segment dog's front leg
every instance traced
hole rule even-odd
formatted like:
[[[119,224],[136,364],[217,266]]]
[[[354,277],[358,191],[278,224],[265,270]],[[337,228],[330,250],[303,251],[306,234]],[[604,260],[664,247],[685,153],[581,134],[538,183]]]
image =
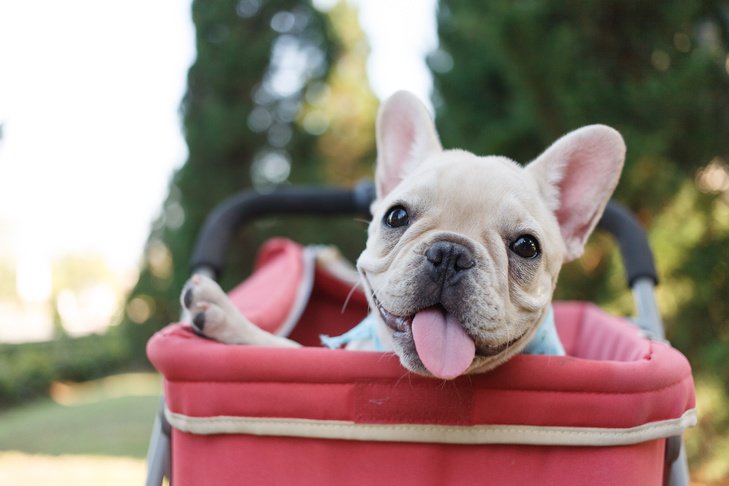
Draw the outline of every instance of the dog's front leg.
[[[264,346],[287,347],[300,347],[300,344],[286,338],[274,335],[258,327],[247,319],[233,304],[225,293],[215,281],[202,275],[193,275],[184,287],[181,296],[182,305],[187,311],[187,319],[195,330],[202,335],[226,344],[242,344]]]

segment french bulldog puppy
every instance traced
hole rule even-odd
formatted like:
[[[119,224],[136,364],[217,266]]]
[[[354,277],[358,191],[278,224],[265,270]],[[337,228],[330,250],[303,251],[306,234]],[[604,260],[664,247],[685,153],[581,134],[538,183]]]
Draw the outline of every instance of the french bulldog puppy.
[[[376,199],[371,207],[373,218],[369,226],[366,246],[356,265],[373,314],[367,319],[374,323],[376,339],[382,350],[395,351],[404,367],[417,374],[445,379],[490,370],[522,351],[551,323],[551,300],[561,265],[579,256],[618,182],[625,155],[624,141],[616,130],[602,125],[586,126],[563,136],[525,167],[503,156],[478,156],[463,150],[443,150],[427,108],[409,92],[397,92],[382,105],[377,122]],[[241,315],[214,281],[194,275],[183,290],[182,301],[199,333],[226,343],[271,346],[299,346],[294,342],[261,330]]]

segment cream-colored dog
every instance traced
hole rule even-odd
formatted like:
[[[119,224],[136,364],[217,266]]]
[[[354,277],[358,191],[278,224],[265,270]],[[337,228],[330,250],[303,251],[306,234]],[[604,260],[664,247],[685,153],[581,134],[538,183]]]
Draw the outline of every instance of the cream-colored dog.
[[[481,157],[462,150],[443,150],[427,110],[413,95],[399,91],[383,104],[377,120],[377,146],[376,195],[366,247],[356,264],[373,313],[377,338],[384,349],[396,352],[405,368],[416,373],[445,379],[492,369],[526,348],[551,312],[551,299],[562,264],[579,256],[619,179],[625,152],[624,140],[614,129],[599,125],[583,127],[562,137],[525,168],[502,156]],[[238,312],[215,281],[195,275],[183,291],[182,302],[192,315],[192,323],[201,334],[226,343],[272,346],[299,346],[292,341],[261,330]]]

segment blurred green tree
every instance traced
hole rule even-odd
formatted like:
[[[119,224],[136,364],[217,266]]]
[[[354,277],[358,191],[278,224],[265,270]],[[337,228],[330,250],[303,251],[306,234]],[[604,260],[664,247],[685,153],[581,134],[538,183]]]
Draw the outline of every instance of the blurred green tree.
[[[180,317],[179,294],[189,274],[189,259],[204,219],[219,202],[236,192],[248,188],[264,191],[290,183],[318,183],[324,181],[346,184],[354,184],[371,165],[374,115],[377,104],[368,87],[364,69],[369,48],[357,22],[356,11],[343,1],[325,13],[313,8],[307,0],[228,0],[219,2],[193,1],[192,11],[197,35],[197,58],[188,75],[188,88],[182,107],[189,158],[174,175],[162,213],[154,224],[148,241],[138,282],[128,297],[122,327],[139,362],[144,362],[145,343],[154,331]],[[354,258],[364,241],[364,225],[349,218],[321,221],[310,218],[278,218],[259,222],[238,232],[227,259],[221,284],[226,289],[241,281],[251,268],[256,248],[271,235],[290,236],[303,243],[337,243],[346,255]]]
[[[156,330],[179,317],[178,295],[189,274],[189,260],[196,237],[205,217],[216,204],[239,190],[251,187],[265,190],[289,180],[310,181],[317,178],[318,165],[314,155],[315,139],[296,124],[304,93],[311,84],[324,81],[329,68],[330,53],[334,48],[324,16],[307,2],[296,0],[229,0],[210,2],[195,0],[192,4],[192,16],[196,31],[197,58],[189,70],[187,91],[181,109],[189,154],[186,163],[173,175],[162,211],[151,230],[138,281],[128,299],[123,325],[139,360],[143,360],[146,340]],[[252,259],[254,246],[244,233],[232,244],[244,250],[230,260],[228,281],[239,280],[246,267],[241,263]]]
[[[524,163],[530,161],[559,136],[584,124],[603,123],[616,127],[625,137],[628,149],[626,164],[616,197],[633,210],[649,230],[661,278],[658,296],[672,343],[690,357],[699,377],[710,376],[724,384],[725,397],[729,380],[729,178],[729,56],[729,3],[725,1],[673,0],[661,2],[617,0],[557,1],[441,1],[438,24],[441,45],[428,59],[435,79],[438,126],[445,146],[468,148],[474,152],[504,154]],[[631,307],[614,247],[598,235],[579,262],[567,266],[560,279],[558,296],[591,300],[618,312],[630,313]],[[722,443],[710,442],[692,452],[697,459],[708,448],[729,451],[729,440]],[[729,431],[728,415],[706,426]],[[729,474],[729,463],[724,462],[724,474]]]
[[[316,134],[320,134],[317,140],[317,149],[322,158],[323,179],[334,184],[347,185],[372,176],[373,162],[375,158],[374,127],[378,101],[371,92],[367,78],[366,69],[369,47],[364,33],[360,27],[356,9],[344,1],[340,1],[327,15],[332,29],[341,46],[335,57],[330,75],[325,84],[313,86],[307,94],[307,103],[302,121],[305,128]]]

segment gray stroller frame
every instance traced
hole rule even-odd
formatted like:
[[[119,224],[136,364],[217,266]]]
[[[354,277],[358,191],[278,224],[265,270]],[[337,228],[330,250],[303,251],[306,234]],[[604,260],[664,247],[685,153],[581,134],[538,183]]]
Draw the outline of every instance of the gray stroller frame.
[[[269,216],[298,215],[330,216],[345,215],[371,217],[369,207],[375,196],[374,185],[364,181],[351,190],[320,187],[297,187],[283,188],[264,195],[253,191],[243,191],[225,200],[208,216],[198,237],[191,261],[191,274],[203,274],[215,279],[221,275],[225,254],[234,233],[239,227],[256,219]],[[655,298],[655,288],[658,282],[653,255],[645,232],[637,220],[627,209],[611,200],[597,226],[616,238],[623,261],[627,283],[632,292],[636,313],[633,321],[650,339],[666,342],[665,331]],[[146,486],[160,486],[166,477],[172,485],[171,474],[171,427],[164,416],[164,398],[154,424],[147,457],[148,469]],[[688,486],[690,482],[687,460],[681,435],[667,439],[665,462],[671,467],[666,484],[673,486]]]

